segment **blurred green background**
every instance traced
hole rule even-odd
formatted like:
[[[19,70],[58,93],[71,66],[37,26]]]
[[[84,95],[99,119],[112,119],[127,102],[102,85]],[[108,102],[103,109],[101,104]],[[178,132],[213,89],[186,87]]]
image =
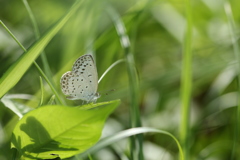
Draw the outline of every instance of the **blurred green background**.
[[[99,78],[109,66],[116,61],[124,58],[124,50],[121,45],[108,8],[112,9],[120,15],[125,27],[131,43],[131,50],[133,54],[139,78],[139,107],[143,126],[165,130],[170,132],[179,138],[179,128],[181,116],[180,96],[181,68],[184,34],[184,29],[186,21],[185,10],[185,4],[183,0],[97,0],[99,1],[90,0],[84,2],[82,6],[45,48],[45,53],[48,61],[55,86],[65,102],[69,105],[78,105],[82,102],[66,100],[60,89],[60,78],[63,73],[70,70],[75,60],[80,56],[87,53],[93,53],[95,57]],[[193,74],[193,86],[191,104],[190,139],[190,159],[209,160],[227,160],[231,157],[236,127],[237,99],[237,73],[235,66],[237,62],[233,52],[233,48],[230,33],[229,22],[224,8],[226,4],[230,4],[236,26],[235,36],[239,39],[240,4],[238,0],[192,0],[193,33],[192,44],[193,64],[192,68]],[[103,132],[103,136],[111,135],[125,129],[129,128],[129,85],[126,64],[121,62],[107,74],[99,85],[98,91],[102,95],[98,102],[117,99],[121,99],[121,105],[109,119]],[[23,45],[27,48],[36,40],[33,27],[26,9],[22,1],[16,0],[0,0],[0,20],[7,26]],[[69,10],[74,2],[73,0],[43,0],[39,1],[29,0],[29,4],[36,19],[41,35]],[[39,73],[33,64],[28,71],[15,87],[8,92],[8,96],[16,96],[12,100],[16,106],[22,105],[34,108],[39,104],[40,90]],[[173,140],[166,136],[155,134],[147,134],[144,138],[144,154],[146,160],[157,160],[161,159],[168,160],[177,159],[178,149]],[[17,116],[2,103],[0,103],[0,160],[8,160],[11,156],[10,143],[11,133],[18,120]],[[0,77],[19,57],[24,52],[1,25],[0,28]],[[105,160],[123,159],[129,148],[126,140],[101,150],[94,155],[94,159]],[[47,104],[53,93],[44,81],[44,104]],[[42,67],[42,61],[40,57],[35,61]],[[232,159],[240,158],[239,152]],[[236,151],[240,150],[238,142]],[[112,88],[116,91],[111,92]],[[22,96],[21,100],[18,96]]]

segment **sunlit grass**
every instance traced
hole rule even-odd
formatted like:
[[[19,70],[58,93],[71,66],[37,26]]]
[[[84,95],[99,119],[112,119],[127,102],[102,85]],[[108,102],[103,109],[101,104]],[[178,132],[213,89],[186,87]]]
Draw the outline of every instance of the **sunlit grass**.
[[[189,127],[190,123],[190,112],[191,108],[192,88],[192,41],[192,10],[191,1],[189,0],[185,0],[185,6],[186,19],[186,23],[183,48],[183,54],[181,78],[181,93],[180,91],[181,97],[181,110],[182,110],[181,114],[180,133],[181,143],[183,147],[184,157],[187,160],[189,159],[190,143],[189,138],[191,134]]]
[[[237,109],[236,109],[237,111],[235,115],[236,116],[235,129],[233,137],[233,144],[231,158],[233,160],[236,155],[238,149],[239,135],[240,114],[240,85],[239,87],[240,81],[240,58],[239,45],[237,42],[237,38],[235,33],[236,31],[236,25],[234,21],[231,9],[231,5],[230,4],[226,2],[224,6],[225,7],[225,11],[228,18],[229,28],[231,35],[232,43],[233,47],[233,51],[235,55],[237,63],[235,65],[237,76],[237,89],[238,87],[237,94],[237,106],[236,104]]]
[[[217,159],[222,160],[239,158],[239,122],[238,81],[239,52],[238,45],[238,9],[240,4],[232,1],[226,2],[232,13],[227,11],[222,2],[204,1],[157,1],[80,1],[81,5],[71,16],[68,21],[61,23],[61,17],[66,17],[68,11],[74,10],[73,1],[30,1],[25,0],[17,2],[9,0],[2,3],[0,37],[1,89],[0,96],[7,95],[1,100],[0,111],[0,134],[4,138],[0,139],[0,159],[9,159],[15,155],[10,149],[11,134],[18,120],[18,116],[9,108],[19,109],[18,115],[22,115],[20,107],[36,108],[43,105],[65,104],[69,106],[79,106],[83,102],[67,100],[61,92],[59,83],[61,75],[71,69],[73,62],[83,54],[92,53],[96,61],[99,79],[99,86],[98,91],[102,94],[98,102],[122,99],[120,104],[106,123],[103,131],[102,140],[87,151],[71,158],[71,160],[81,159],[104,159],[104,154],[111,159],[154,159],[157,153],[162,153],[159,159]],[[38,42],[41,49],[32,50]],[[24,58],[24,54],[36,55],[30,58]],[[52,32],[60,22],[62,26]],[[116,90],[105,95],[108,90]],[[143,128],[132,128],[143,126]],[[44,49],[44,54],[40,51]]]

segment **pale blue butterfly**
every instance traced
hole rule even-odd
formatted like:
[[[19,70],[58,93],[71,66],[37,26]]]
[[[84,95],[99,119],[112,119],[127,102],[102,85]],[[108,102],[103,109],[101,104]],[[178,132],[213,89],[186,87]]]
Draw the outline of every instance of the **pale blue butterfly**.
[[[72,100],[81,100],[85,101],[90,102],[96,101],[100,96],[97,92],[98,84],[98,75],[95,64],[94,65],[94,60],[91,54],[85,54],[77,59],[74,64],[72,68],[72,71],[69,71],[62,75],[60,82],[62,91],[66,96],[67,99]]]

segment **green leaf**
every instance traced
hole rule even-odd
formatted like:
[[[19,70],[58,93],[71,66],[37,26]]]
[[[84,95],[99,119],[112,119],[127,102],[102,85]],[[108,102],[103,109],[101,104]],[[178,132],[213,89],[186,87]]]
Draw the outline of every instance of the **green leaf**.
[[[14,87],[31,65],[41,52],[46,46],[49,42],[64,25],[67,21],[79,7],[82,1],[77,1],[66,15],[61,19],[53,26],[37,41],[30,47],[28,51],[21,55],[21,57],[8,69],[0,80],[0,98],[13,87]]]
[[[57,105],[51,106],[44,106],[37,109],[28,113],[19,121],[14,130],[12,140],[12,147],[16,147],[20,154],[22,159],[51,159],[57,157],[64,158],[70,157],[83,152],[95,144],[100,138],[104,123],[106,119],[114,110],[120,102],[118,99],[114,101],[106,102],[94,104],[89,104],[86,106],[95,106],[90,109],[86,110],[81,107],[70,107]]]

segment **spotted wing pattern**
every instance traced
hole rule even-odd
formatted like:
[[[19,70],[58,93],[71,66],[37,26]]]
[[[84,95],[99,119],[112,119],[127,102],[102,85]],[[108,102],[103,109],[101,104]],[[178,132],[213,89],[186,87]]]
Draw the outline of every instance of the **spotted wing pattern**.
[[[80,99],[88,102],[93,101],[97,98],[98,76],[96,68],[92,55],[88,54],[87,54],[78,58],[75,62],[73,66],[71,71],[66,72],[61,78],[60,82],[62,91],[67,97],[65,98],[72,100],[78,100]]]

